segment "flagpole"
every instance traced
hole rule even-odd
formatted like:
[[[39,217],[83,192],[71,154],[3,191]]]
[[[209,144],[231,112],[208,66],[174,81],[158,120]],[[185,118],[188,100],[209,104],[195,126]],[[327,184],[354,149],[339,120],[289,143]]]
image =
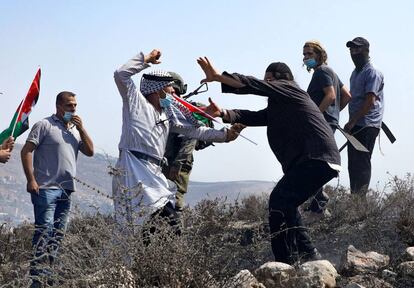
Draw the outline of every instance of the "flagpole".
[[[192,106],[192,108],[193,108],[203,116],[219,124],[228,130],[230,130],[230,128],[226,125],[225,124],[220,122],[210,115],[198,107],[187,102],[176,95],[172,94],[172,95],[176,100],[182,104],[183,104],[183,102]],[[255,145],[259,145],[257,143],[250,139],[242,135],[241,133],[237,132],[236,133],[237,135],[241,137]]]

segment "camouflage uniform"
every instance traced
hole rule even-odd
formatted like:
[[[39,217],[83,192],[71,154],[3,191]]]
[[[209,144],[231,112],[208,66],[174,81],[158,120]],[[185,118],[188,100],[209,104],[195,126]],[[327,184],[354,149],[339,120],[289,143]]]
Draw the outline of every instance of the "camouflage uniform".
[[[194,139],[175,133],[170,133],[167,140],[166,151],[164,156],[168,161],[168,166],[163,166],[163,172],[167,179],[171,180],[176,184],[177,188],[175,209],[178,211],[182,211],[185,205],[184,196],[188,189],[189,179],[194,161],[193,154],[193,150],[201,150],[213,143]],[[180,96],[186,93],[187,87],[180,75],[174,72],[169,72],[174,79],[173,84],[172,85],[177,95]],[[209,127],[213,128],[214,126],[211,121],[201,116],[193,115],[198,121]],[[201,103],[191,102],[190,103],[199,107],[206,106]]]
[[[182,135],[174,133],[171,133],[168,138],[165,156],[168,161],[168,166],[163,168],[163,172],[165,176],[176,184],[177,188],[175,209],[180,212],[185,206],[184,196],[188,189],[189,179],[193,164],[193,152],[197,144],[198,140],[188,138]]]

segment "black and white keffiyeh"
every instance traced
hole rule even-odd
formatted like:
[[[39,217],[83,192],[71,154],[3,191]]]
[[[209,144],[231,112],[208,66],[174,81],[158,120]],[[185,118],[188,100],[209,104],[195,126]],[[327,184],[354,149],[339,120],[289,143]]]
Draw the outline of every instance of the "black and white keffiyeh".
[[[161,90],[167,86],[171,85],[173,83],[173,79],[172,77],[168,72],[160,70],[156,70],[142,75],[140,86],[140,92],[145,96],[158,91]]]

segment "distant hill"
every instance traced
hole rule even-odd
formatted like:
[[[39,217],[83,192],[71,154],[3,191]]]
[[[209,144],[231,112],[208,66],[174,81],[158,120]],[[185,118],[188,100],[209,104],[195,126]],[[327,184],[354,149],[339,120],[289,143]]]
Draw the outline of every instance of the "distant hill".
[[[108,166],[116,164],[116,158],[101,154],[97,154],[91,158],[86,157],[80,154],[78,161],[78,178],[89,186],[77,183],[77,189],[73,199],[72,213],[76,214],[85,212],[94,213],[98,211],[102,213],[109,213],[113,210],[112,201],[107,195],[111,195],[112,179],[108,172]],[[33,221],[33,210],[29,193],[26,192],[26,181],[20,161],[20,155],[21,145],[16,145],[11,160],[5,165],[0,163],[0,224],[3,222],[10,222],[16,224],[26,221]],[[244,198],[250,194],[270,193],[274,185],[274,182],[258,181],[234,181],[230,182],[190,182],[188,194],[185,201],[191,206],[193,206],[203,199],[212,199],[219,198],[231,201]]]

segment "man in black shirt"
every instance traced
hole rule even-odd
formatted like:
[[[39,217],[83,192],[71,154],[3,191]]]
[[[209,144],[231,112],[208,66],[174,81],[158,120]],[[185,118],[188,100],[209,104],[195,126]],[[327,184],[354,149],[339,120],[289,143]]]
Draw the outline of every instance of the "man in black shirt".
[[[276,261],[292,264],[296,261],[296,253],[305,260],[313,260],[321,258],[302,223],[298,207],[317,192],[323,185],[338,175],[340,167],[340,155],[333,136],[333,132],[315,104],[306,92],[300,89],[294,81],[292,73],[287,65],[279,62],[270,64],[266,71],[264,80],[235,73],[231,74],[225,72],[221,74],[214,68],[207,58],[203,57],[197,60],[206,75],[202,82],[211,82],[216,81],[222,83],[222,93],[251,94],[268,97],[268,107],[260,111],[238,110],[226,110],[218,111],[215,116],[221,115],[224,121],[233,123],[237,122],[249,126],[267,126],[267,133],[269,145],[282,166],[284,175],[273,190],[270,196],[269,205],[269,219],[272,249]]]

